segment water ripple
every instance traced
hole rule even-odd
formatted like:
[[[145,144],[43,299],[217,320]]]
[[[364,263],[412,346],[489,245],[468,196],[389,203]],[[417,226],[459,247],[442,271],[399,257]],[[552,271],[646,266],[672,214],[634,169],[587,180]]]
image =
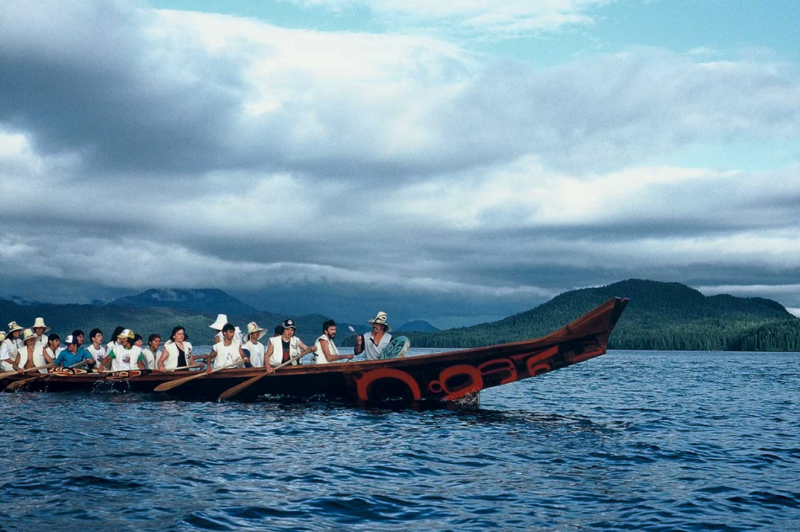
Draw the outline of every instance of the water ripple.
[[[86,530],[87,526],[114,530],[370,530],[636,530],[792,530],[800,520],[800,446],[800,375],[797,354],[646,353],[618,352],[540,378],[484,392],[480,409],[431,409],[358,407],[337,402],[283,400],[250,404],[189,402],[119,392],[46,394],[20,393],[0,395],[0,444],[4,449],[4,476],[0,478],[0,530]]]

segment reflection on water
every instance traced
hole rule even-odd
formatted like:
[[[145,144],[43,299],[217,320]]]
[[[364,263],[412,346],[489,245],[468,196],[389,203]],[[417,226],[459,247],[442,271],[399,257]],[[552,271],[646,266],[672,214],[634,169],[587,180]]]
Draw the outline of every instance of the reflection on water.
[[[800,423],[798,354],[646,353],[618,352],[545,376],[483,392],[480,408],[459,409],[358,406],[324,401],[268,401],[250,404],[174,401],[157,396],[116,393],[4,394],[0,396],[4,475],[0,481],[0,529],[18,530],[112,528],[119,530],[231,530],[245,528],[279,530],[485,530],[489,528],[553,530],[631,529],[640,530],[793,530],[800,517]]]

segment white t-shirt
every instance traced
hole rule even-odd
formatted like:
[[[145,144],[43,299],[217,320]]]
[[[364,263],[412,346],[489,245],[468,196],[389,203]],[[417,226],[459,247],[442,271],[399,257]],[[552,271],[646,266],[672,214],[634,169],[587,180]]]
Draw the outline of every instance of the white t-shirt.
[[[99,348],[95,348],[94,344],[90,344],[86,349],[93,357],[98,365],[100,364],[107,355],[107,351],[105,347],[101,345]]]
[[[253,343],[252,340],[248,340],[248,342],[242,345],[242,349],[249,351],[250,355],[249,354],[250,362],[253,367],[264,367],[265,346],[259,342]]]
[[[145,369],[151,370],[155,369],[156,362],[160,356],[161,350],[154,353],[148,348],[144,348],[141,353],[144,360]]]
[[[17,345],[11,338],[8,338],[2,342],[2,346],[0,348],[0,361],[6,361],[4,360],[12,361],[16,358],[18,350]]]
[[[220,342],[213,346],[216,356],[213,361],[213,369],[219,368],[233,364],[237,364],[237,367],[243,367],[243,361],[239,353],[239,344],[233,341],[229,346],[224,346],[224,342]]]
[[[127,349],[120,344],[113,349],[114,358],[113,358],[111,367],[112,371],[128,371],[138,369],[138,359],[141,352],[141,348],[137,346],[133,346],[129,349]]]

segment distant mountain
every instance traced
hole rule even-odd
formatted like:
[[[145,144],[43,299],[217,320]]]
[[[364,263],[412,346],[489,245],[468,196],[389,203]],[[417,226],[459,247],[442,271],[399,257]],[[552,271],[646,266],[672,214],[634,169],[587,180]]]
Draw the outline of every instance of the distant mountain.
[[[64,338],[75,329],[80,329],[87,333],[93,328],[100,328],[108,337],[117,325],[129,328],[145,337],[156,332],[166,339],[175,325],[184,326],[193,345],[209,345],[216,331],[208,328],[219,311],[215,307],[213,312],[204,313],[194,310],[153,306],[122,306],[111,304],[106,306],[41,304],[23,306],[11,301],[0,299],[0,330],[4,330],[7,323],[13,320],[25,327],[32,325],[36,317],[42,316],[49,327]],[[229,322],[246,331],[247,323],[254,321],[267,330],[267,336],[272,336],[274,328],[290,316],[297,325],[296,335],[310,346],[321,333],[321,324],[329,318],[318,314],[299,316],[292,316],[255,311],[244,314],[228,314]],[[347,335],[346,324],[340,324],[340,337]],[[218,309],[225,311],[235,305]],[[220,300],[230,302],[229,298]],[[238,308],[244,310],[247,306]]]
[[[3,298],[13,302],[21,306],[29,306],[42,304],[40,302],[28,299],[24,297],[15,295],[10,295]]]
[[[152,307],[178,309],[188,311],[193,311],[208,316],[215,316],[219,313],[232,315],[256,314],[260,312],[253,307],[244,303],[223,291],[218,289],[198,289],[190,290],[168,289],[151,289],[136,295],[128,296],[116,300],[108,304],[119,307]]]
[[[428,322],[423,320],[414,320],[404,324],[396,329],[394,330],[397,332],[437,332],[441,330]]]
[[[630,298],[630,302],[611,336],[609,347],[615,349],[799,351],[800,347],[800,321],[777,302],[762,298],[739,298],[728,295],[706,297],[698,291],[683,284],[632,279],[597,288],[589,288],[566,292],[533,309],[496,322],[432,333],[408,333],[413,345],[420,347],[470,347],[516,341],[543,336],[566,324],[610,298],[617,296]]]

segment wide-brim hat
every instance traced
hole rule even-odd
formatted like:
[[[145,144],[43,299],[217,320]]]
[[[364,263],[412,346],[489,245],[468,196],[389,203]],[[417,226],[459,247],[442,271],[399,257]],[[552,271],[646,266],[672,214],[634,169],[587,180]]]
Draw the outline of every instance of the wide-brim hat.
[[[214,323],[208,327],[220,331],[221,331],[228,322],[227,315],[223,314],[218,314],[218,315]]]
[[[6,338],[6,333],[2,331],[0,331],[0,342],[3,342]]]
[[[24,343],[30,340],[36,340],[39,336],[35,334],[32,329],[24,329],[22,336],[23,343]]]
[[[14,332],[19,330],[20,331],[24,330],[24,328],[20,326],[14,321],[13,321],[8,324],[8,330],[9,328],[8,335],[9,335]]]
[[[30,327],[31,329],[40,328],[44,328],[44,333],[46,333],[50,331],[50,327],[45,324],[43,318],[41,317],[37,317],[34,324]]]
[[[256,322],[250,322],[247,326],[248,331],[244,336],[244,341],[245,343],[249,342],[251,334],[256,333],[261,333],[265,331],[265,329],[259,327]]]
[[[388,316],[385,312],[379,311],[374,319],[368,321],[367,323],[371,324],[375,324],[384,325],[386,328],[386,332],[391,332],[391,327],[388,323]]]

